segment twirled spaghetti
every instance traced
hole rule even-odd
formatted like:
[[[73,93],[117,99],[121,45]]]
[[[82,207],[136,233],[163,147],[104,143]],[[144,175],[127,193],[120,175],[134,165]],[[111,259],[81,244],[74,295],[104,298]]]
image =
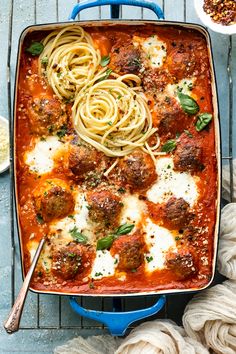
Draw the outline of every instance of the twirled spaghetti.
[[[48,81],[57,96],[61,99],[73,100],[77,92],[93,78],[101,60],[100,51],[95,49],[91,36],[78,25],[65,27],[61,30],[56,30],[50,33],[42,42],[44,49],[39,58],[39,70],[45,74]]]
[[[152,153],[152,149],[147,149],[145,146],[149,137],[155,133],[157,129],[152,127],[152,117],[144,96],[138,91],[141,80],[138,76],[131,74],[108,79],[105,70],[101,70],[89,83],[87,86],[78,93],[75,99],[72,111],[74,126],[79,136],[85,141],[92,145],[98,150],[103,152],[108,156],[115,157],[124,156],[128,154],[138,147],[142,148],[148,153]],[[130,87],[131,83],[135,83],[136,87]],[[157,142],[156,149],[159,143],[159,137]]]

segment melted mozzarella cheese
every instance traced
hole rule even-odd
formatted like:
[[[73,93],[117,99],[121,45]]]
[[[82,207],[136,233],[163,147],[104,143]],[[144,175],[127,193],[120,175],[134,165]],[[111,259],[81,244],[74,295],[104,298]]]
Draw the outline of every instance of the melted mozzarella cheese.
[[[38,264],[42,266],[46,272],[49,272],[52,262],[50,250],[50,246],[46,243],[44,244],[43,250],[39,258]],[[27,248],[30,254],[30,260],[32,264],[33,259],[37,249],[39,243],[36,241],[34,241],[30,240],[27,245]]]
[[[179,89],[183,94],[184,94],[192,96],[191,95],[192,89],[195,79],[193,78],[189,78],[191,79],[184,79],[180,80],[177,84],[168,84],[165,91],[166,95],[173,97],[176,97],[178,100],[177,93]]]
[[[147,192],[147,196],[149,201],[156,203],[161,203],[167,201],[170,197],[174,196],[177,198],[182,198],[188,202],[192,207],[197,200],[198,196],[198,190],[196,182],[197,182],[198,178],[197,176],[193,177],[190,173],[184,172],[177,172],[173,170],[174,167],[173,158],[169,157],[168,158],[159,158],[156,163],[156,169],[158,178],[156,182]]]
[[[149,251],[145,256],[146,266],[147,271],[153,271],[157,269],[161,269],[165,268],[165,258],[166,254],[170,249],[175,250],[176,246],[175,237],[168,229],[161,227],[156,224],[152,223],[151,219],[147,219],[147,223],[145,227],[145,238]]]
[[[92,269],[91,273],[91,277],[94,279],[101,279],[101,278],[110,276],[114,275],[116,266],[117,266],[118,260],[118,255],[115,255],[115,257],[112,257],[112,256],[108,250],[104,250],[102,251],[100,250],[96,252],[96,256]]]
[[[25,163],[29,166],[31,171],[40,174],[48,173],[49,172],[53,169],[54,165],[54,159],[55,155],[61,151],[64,147],[64,144],[59,141],[57,137],[52,136],[48,136],[45,140],[41,140],[37,139],[34,149],[31,151],[26,152],[25,157]]]
[[[161,67],[167,54],[166,43],[160,40],[156,34],[152,36],[145,39],[141,37],[135,36],[134,35],[133,42],[134,46],[136,47],[141,46],[142,49],[146,55],[146,57],[148,65],[152,68],[157,68]]]
[[[83,233],[84,235],[88,237],[88,241],[91,243],[94,237],[93,230],[93,225],[89,218],[88,213],[88,204],[86,200],[86,197],[84,193],[78,192],[76,198],[74,214],[66,217],[58,221],[51,224],[50,228],[51,232],[57,232],[57,230],[61,230],[60,235],[69,242],[73,240],[72,235],[71,237],[70,231],[76,227],[78,231]]]
[[[131,223],[135,224],[136,227],[138,224],[142,219],[142,217],[146,210],[146,206],[144,202],[138,199],[139,198],[135,195],[128,195],[122,199],[123,206],[122,211],[121,217],[120,224]],[[135,229],[134,227],[133,232]]]

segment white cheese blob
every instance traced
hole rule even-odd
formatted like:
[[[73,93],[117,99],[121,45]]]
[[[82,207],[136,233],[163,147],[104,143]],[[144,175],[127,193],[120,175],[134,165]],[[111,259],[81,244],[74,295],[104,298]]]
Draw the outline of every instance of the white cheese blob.
[[[61,230],[60,235],[69,242],[73,240],[73,238],[70,231],[76,228],[77,231],[83,233],[84,236],[88,237],[88,241],[91,243],[94,237],[93,230],[93,224],[90,220],[88,214],[89,211],[85,193],[78,192],[76,198],[75,209],[73,214],[51,224],[50,228],[51,232],[57,232],[57,230]]]
[[[155,224],[149,219],[147,219],[147,223],[144,229],[146,233],[145,238],[149,251],[145,256],[146,270],[151,272],[157,269],[161,269],[165,268],[165,260],[166,254],[170,249],[175,250],[176,246],[175,235],[171,233],[168,229],[159,226],[159,225]]]
[[[161,203],[166,201],[173,196],[177,198],[182,198],[189,203],[191,208],[197,200],[198,196],[198,190],[196,182],[197,182],[198,178],[197,176],[193,177],[190,173],[184,172],[177,172],[173,170],[174,167],[173,158],[171,157],[158,158],[156,163],[157,179],[156,183],[147,191],[147,196],[148,200],[154,203]]]
[[[146,61],[151,68],[157,68],[161,67],[167,54],[166,43],[160,40],[156,34],[145,39],[141,37],[135,36],[133,38],[133,43],[135,47],[141,46],[142,49],[146,55]]]
[[[40,174],[48,173],[49,172],[53,169],[54,165],[54,161],[53,159],[56,154],[63,148],[65,144],[61,143],[58,139],[59,138],[52,136],[48,136],[45,140],[41,140],[37,139],[34,149],[31,151],[26,152],[25,157],[25,163],[29,166],[31,171]]]
[[[100,250],[96,252],[96,256],[92,269],[91,274],[91,278],[96,279],[101,279],[101,278],[110,276],[114,275],[116,266],[117,266],[118,262],[118,255],[115,255],[115,257],[112,257],[112,256],[108,250]]]
[[[121,215],[120,224],[124,224],[127,223],[131,224],[135,224],[135,227],[142,220],[142,216],[143,216],[146,210],[146,206],[144,202],[138,199],[139,198],[135,195],[128,195],[122,199],[123,206]],[[134,227],[133,231],[133,233],[135,229]]]
[[[179,89],[181,92],[182,93],[191,96],[192,89],[194,84],[195,80],[194,78],[190,78],[188,79],[184,79],[180,80],[177,84],[168,84],[165,90],[166,95],[173,97],[177,97],[177,101],[178,99],[177,93]]]

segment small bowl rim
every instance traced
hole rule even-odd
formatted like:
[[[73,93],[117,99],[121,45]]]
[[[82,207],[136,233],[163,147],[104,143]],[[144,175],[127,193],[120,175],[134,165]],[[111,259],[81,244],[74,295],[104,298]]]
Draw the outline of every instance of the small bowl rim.
[[[10,164],[10,156],[8,156],[8,158],[6,160],[1,163],[0,164],[0,174],[1,174],[7,170],[9,168]],[[4,117],[0,115],[0,124],[2,124],[6,126],[7,128],[8,133],[9,131],[9,123],[8,119],[7,119]],[[10,143],[10,135],[9,137],[9,145]]]
[[[212,31],[217,32],[223,34],[231,35],[236,33],[236,24],[230,25],[228,26],[224,25],[214,22],[208,14],[207,15],[203,9],[203,6],[204,0],[194,0],[194,2],[195,10],[198,16],[205,26],[206,26],[212,30]]]

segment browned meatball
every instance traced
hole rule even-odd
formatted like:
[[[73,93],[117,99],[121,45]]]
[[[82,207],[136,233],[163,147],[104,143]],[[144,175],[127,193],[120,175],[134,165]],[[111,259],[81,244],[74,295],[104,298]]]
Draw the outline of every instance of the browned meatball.
[[[175,98],[173,98],[166,96],[164,99],[158,100],[154,108],[157,117],[158,125],[158,131],[161,136],[165,135],[166,137],[171,138],[175,138],[177,133],[183,130],[188,128],[189,124],[189,117],[182,109]]]
[[[40,195],[36,197],[34,201],[35,203],[35,208],[37,213],[40,214],[44,221],[50,221],[57,218],[62,218],[73,212],[75,204],[74,199],[71,192],[67,190],[60,186],[52,185],[50,189],[46,190]]]
[[[125,235],[118,238],[113,244],[111,252],[115,254],[119,254],[119,258],[118,269],[122,271],[133,270],[137,269],[143,262],[144,258],[144,243],[143,239],[141,235],[134,233],[136,234],[130,235]]]
[[[41,135],[47,135],[59,130],[62,126],[66,124],[67,120],[66,107],[58,99],[52,98],[30,98],[28,101],[28,107],[30,128],[33,133]]]
[[[164,212],[164,216],[170,223],[172,227],[175,227],[180,228],[186,225],[189,221],[192,216],[192,215],[189,211],[190,205],[183,198],[179,198],[171,197],[167,202],[165,206]]]
[[[166,266],[174,272],[178,280],[184,280],[189,278],[195,275],[197,271],[197,268],[194,261],[192,254],[186,251],[180,251],[180,253],[169,253],[166,258]]]
[[[141,67],[140,55],[140,51],[130,44],[125,47],[115,48],[112,49],[112,53],[110,65],[116,72],[123,73],[132,73],[137,74]]]
[[[52,249],[52,270],[55,275],[59,275],[61,277],[66,280],[74,278],[78,272],[82,272],[83,270],[82,258],[83,254],[83,246],[77,244],[73,242],[72,242],[68,245],[66,245],[59,248]]]
[[[199,64],[199,63],[196,56],[196,50],[194,50],[194,49],[196,45],[196,42],[194,46],[192,45],[187,45],[182,42],[177,42],[179,43],[172,42],[172,44],[168,51],[168,54],[166,62],[170,74],[178,79],[181,79],[185,77],[189,77],[192,76],[196,69]]]
[[[202,148],[198,146],[194,142],[188,141],[189,142],[182,141],[184,142],[180,142],[177,146],[177,149],[175,150],[174,161],[175,170],[182,171],[187,171],[196,172],[201,171],[205,168],[202,162]]]
[[[68,162],[69,168],[77,179],[81,180],[85,179],[86,176],[88,172],[93,171],[94,171],[99,164],[99,155],[97,151],[95,149],[84,146],[70,145]]]
[[[169,72],[168,74],[167,70],[151,70],[147,71],[147,69],[144,73],[142,80],[142,84],[144,88],[145,91],[154,94],[157,92],[163,92],[166,86],[169,82]]]
[[[157,177],[155,168],[154,163],[152,159],[149,155],[138,149],[121,159],[119,163],[120,173],[123,180],[129,185],[132,190],[143,190],[147,189],[156,181]]]
[[[101,191],[96,191],[88,193],[88,197],[87,199],[89,206],[89,217],[95,222],[97,222],[103,225],[104,224],[108,226],[111,225],[115,226],[118,222],[118,217],[121,211],[122,205],[120,197],[119,197],[108,190],[103,190]]]

